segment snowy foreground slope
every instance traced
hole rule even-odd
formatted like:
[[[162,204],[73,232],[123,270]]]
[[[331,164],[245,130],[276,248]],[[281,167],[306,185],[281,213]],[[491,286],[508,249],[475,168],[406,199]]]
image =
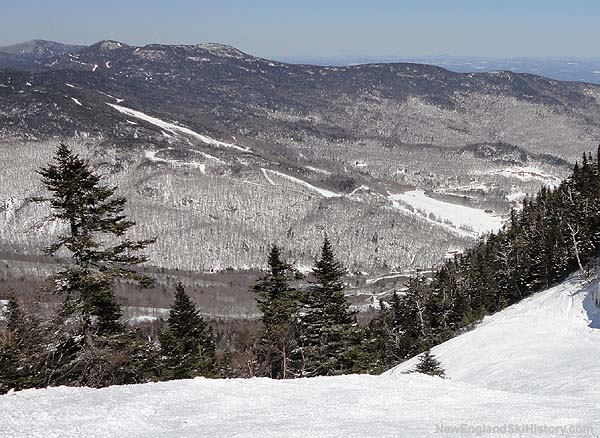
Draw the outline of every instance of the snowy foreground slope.
[[[600,285],[597,279],[583,286],[578,280],[578,276],[573,276],[564,283],[526,299],[495,315],[485,318],[477,328],[436,347],[431,350],[442,363],[449,378],[481,387],[521,393],[579,396],[587,395],[594,396],[600,405],[600,311],[594,302],[594,294]],[[414,358],[386,373],[393,376],[414,368],[418,360]]]
[[[116,387],[99,390],[76,388],[56,388],[24,391],[0,397],[0,437],[356,437],[505,436],[521,427],[521,434],[511,436],[600,436],[600,313],[595,308],[591,294],[598,286],[597,281],[583,287],[573,279],[484,320],[476,329],[433,349],[445,367],[449,380],[402,373],[414,367],[414,361],[410,361],[381,376],[356,375],[280,381],[266,379],[194,380]]]

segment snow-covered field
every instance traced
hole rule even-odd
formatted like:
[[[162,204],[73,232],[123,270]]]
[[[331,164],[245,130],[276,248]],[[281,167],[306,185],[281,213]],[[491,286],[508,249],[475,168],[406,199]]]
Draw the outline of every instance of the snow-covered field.
[[[598,289],[598,280],[584,286],[573,278],[563,284],[528,299],[483,321],[477,328],[432,350],[446,367],[447,380],[402,372],[413,369],[415,361],[410,361],[381,376],[355,375],[279,381],[266,379],[194,380],[116,387],[99,390],[76,388],[56,388],[24,391],[0,397],[0,412],[5,414],[0,422],[0,437],[323,437],[419,437],[499,436],[544,437],[561,436],[600,437],[600,380],[598,370],[600,359],[600,314],[591,297]]]
[[[423,190],[413,190],[408,192],[389,195],[389,199],[393,202],[395,207],[408,211],[407,206],[411,207],[419,214],[431,221],[447,227],[452,231],[467,235],[472,234],[476,235],[492,231],[496,231],[502,227],[503,221],[501,217],[491,214],[479,209],[450,203],[435,199],[427,196]]]
[[[580,397],[589,395],[600,408],[600,375],[597,371],[600,360],[600,311],[594,302],[594,296],[600,284],[597,280],[582,286],[576,275],[564,283],[526,299],[497,314],[485,318],[477,328],[436,347],[431,350],[443,363],[449,377],[454,381],[459,381],[491,389],[518,393],[560,395],[567,397]],[[393,375],[411,369],[417,362],[413,358],[387,373]]]

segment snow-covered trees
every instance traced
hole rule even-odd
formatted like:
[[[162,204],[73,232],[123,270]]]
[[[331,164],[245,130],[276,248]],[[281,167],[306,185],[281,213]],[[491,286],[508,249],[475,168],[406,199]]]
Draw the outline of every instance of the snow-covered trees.
[[[16,299],[10,298],[3,312],[6,328],[4,336],[0,336],[0,394],[12,389],[23,389],[38,385],[42,378],[43,368],[40,362],[43,352],[43,333],[36,317],[24,311]]]
[[[320,257],[315,266],[309,283],[294,287],[290,286],[295,279],[295,271],[293,267],[282,261],[280,248],[272,246],[269,256],[269,272],[253,287],[262,315],[263,328],[260,337],[258,351],[259,361],[266,365],[265,375],[276,378],[289,378],[301,376],[331,375],[352,372],[373,372],[381,369],[387,358],[386,348],[387,338],[382,335],[385,322],[383,318],[367,327],[359,327],[345,295],[343,277],[347,274],[335,256],[330,239],[325,236]]]

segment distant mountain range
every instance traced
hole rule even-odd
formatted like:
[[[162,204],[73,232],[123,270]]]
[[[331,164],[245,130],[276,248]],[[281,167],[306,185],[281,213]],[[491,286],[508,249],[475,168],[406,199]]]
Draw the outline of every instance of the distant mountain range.
[[[510,71],[516,73],[529,73],[563,81],[576,81],[600,84],[600,58],[553,58],[549,59],[535,58],[499,58],[441,55],[437,56],[405,57],[397,56],[385,56],[381,57],[365,56],[304,57],[277,57],[278,61],[293,63],[319,65],[346,66],[364,64],[383,63],[402,63],[407,62],[433,65],[442,67],[451,71],[464,73],[475,72]]]
[[[262,267],[268,245],[275,240],[287,248],[287,255],[305,269],[311,265],[324,230],[329,232],[351,272],[381,272],[428,267],[473,241],[479,230],[488,229],[526,194],[545,184],[555,184],[584,151],[594,149],[600,140],[600,87],[592,84],[563,82],[534,75],[509,72],[458,73],[430,65],[414,63],[382,63],[352,66],[298,65],[263,59],[220,44],[134,46],[108,39],[89,46],[72,46],[38,40],[0,49],[0,244],[15,251],[36,252],[56,227],[43,221],[44,212],[27,201],[40,190],[35,169],[46,161],[58,140],[72,144],[129,197],[131,215],[140,222],[139,234],[160,236],[151,262],[161,267],[200,270]]]

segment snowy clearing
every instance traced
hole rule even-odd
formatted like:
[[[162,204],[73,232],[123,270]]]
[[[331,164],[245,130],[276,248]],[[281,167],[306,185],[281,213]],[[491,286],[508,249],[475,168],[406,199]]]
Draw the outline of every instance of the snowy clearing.
[[[501,217],[489,214],[482,210],[441,201],[427,196],[423,190],[415,190],[408,192],[388,195],[394,206],[405,211],[411,211],[405,206],[410,206],[415,210],[414,214],[423,213],[420,216],[424,217],[434,223],[448,227],[452,231],[467,235],[476,235],[499,230],[503,224],[503,220]]]
[[[176,136],[179,134],[184,134],[192,137],[212,146],[235,149],[246,153],[252,151],[248,148],[235,145],[219,141],[198,133],[188,128],[164,121],[160,119],[150,116],[138,111],[118,105],[109,103],[105,103],[120,112],[129,116],[145,121],[169,132]]]
[[[314,172],[319,173],[326,175],[331,175],[331,172],[327,170],[322,169],[311,166],[305,166],[306,169]]]
[[[568,281],[487,318],[475,329],[432,349],[445,368],[448,379],[403,373],[414,368],[414,359],[381,376],[355,375],[276,381],[264,378],[250,379],[198,379],[94,389],[65,387],[17,392],[0,397],[0,412],[11,412],[0,423],[0,437],[200,437],[341,437],[345,438],[495,436],[546,437],[557,436],[600,437],[600,380],[596,369],[600,352],[600,313],[593,302],[599,286],[598,280],[583,286],[573,277]]]

